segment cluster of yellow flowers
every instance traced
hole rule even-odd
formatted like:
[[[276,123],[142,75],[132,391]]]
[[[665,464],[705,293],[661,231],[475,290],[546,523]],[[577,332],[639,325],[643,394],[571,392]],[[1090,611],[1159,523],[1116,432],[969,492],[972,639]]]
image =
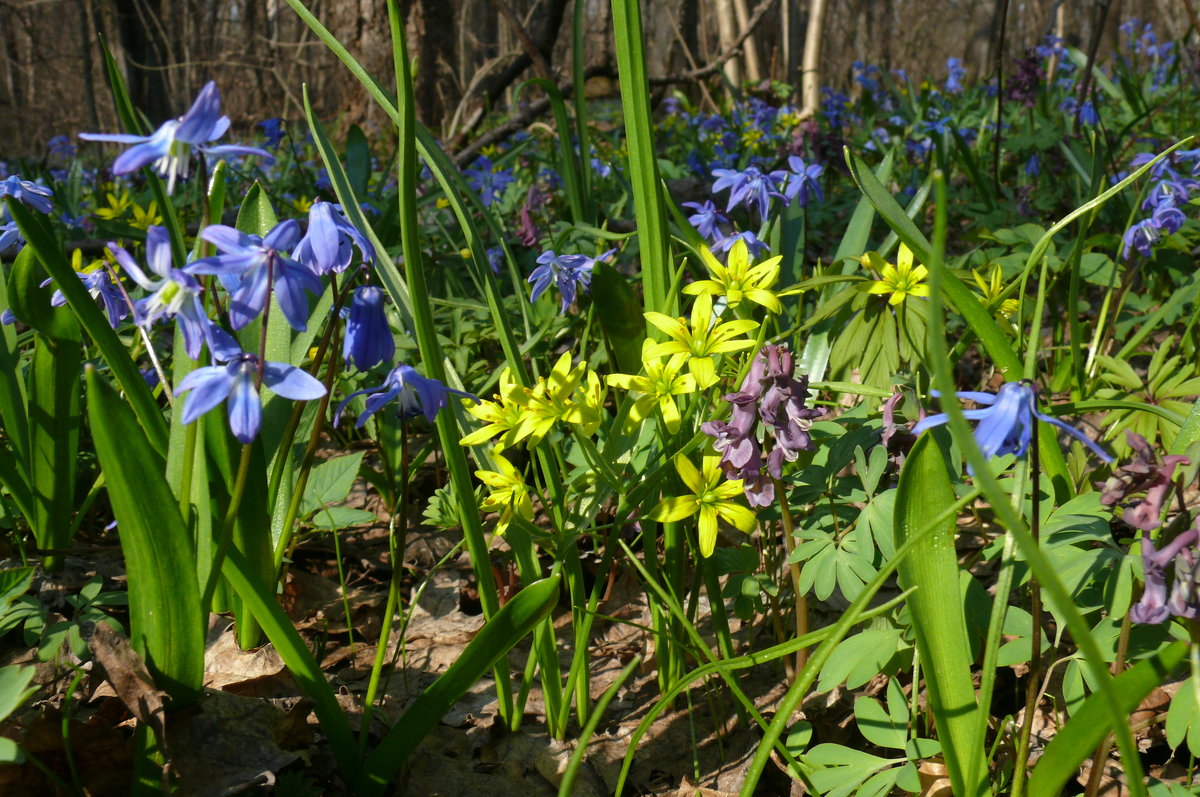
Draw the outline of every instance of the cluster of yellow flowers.
[[[726,309],[733,310],[746,301],[757,304],[774,314],[783,311],[778,296],[772,289],[779,277],[779,256],[754,265],[744,241],[735,242],[724,265],[706,248],[700,253],[711,278],[688,284],[682,292],[696,297],[689,317],[674,318],[658,312],[645,312],[647,321],[666,335],[667,340],[643,342],[641,373],[607,375],[606,386],[628,391],[633,402],[628,417],[630,425],[639,424],[657,410],[668,433],[677,433],[683,420],[677,398],[711,387],[718,382],[717,356],[752,348],[756,341],[745,336],[761,325],[749,317],[723,321],[714,315],[714,297],[723,297]],[[563,353],[549,374],[529,388],[515,382],[508,368],[501,375],[495,399],[463,406],[485,425],[461,439],[463,445],[478,445],[492,440],[495,470],[478,470],[475,475],[491,489],[481,508],[500,513],[496,531],[501,534],[516,518],[533,519],[533,504],[522,474],[501,452],[521,442],[533,448],[560,423],[568,424],[588,438],[598,430],[603,416],[604,389],[598,376],[583,362],[573,365],[570,353]],[[719,458],[710,452],[702,456],[702,470],[682,455],[675,456],[675,466],[691,495],[665,498],[648,516],[656,521],[673,522],[698,514],[700,548],[703,556],[711,555],[715,545],[718,517],[749,533],[754,527],[754,514],[736,500],[742,491],[742,481],[726,479],[719,466]]]

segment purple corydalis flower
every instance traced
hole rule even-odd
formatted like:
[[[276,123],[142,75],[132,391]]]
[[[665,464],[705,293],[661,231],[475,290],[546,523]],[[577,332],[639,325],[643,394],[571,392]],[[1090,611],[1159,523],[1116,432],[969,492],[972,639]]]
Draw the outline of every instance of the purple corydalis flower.
[[[803,407],[808,395],[806,376],[795,377],[793,355],[785,345],[766,345],[757,354],[739,390],[724,397],[732,406],[730,421],[710,421],[701,425],[701,431],[715,439],[713,446],[721,455],[721,463],[727,478],[744,480],[744,494],[752,507],[766,507],[774,501],[774,479],[782,478],[783,461],[795,461],[800,451],[812,450],[814,446],[808,432],[813,419],[823,416],[823,411]],[[764,424],[764,439],[773,438],[774,444],[767,456],[765,473],[763,472],[762,449],[756,430],[759,420]]]
[[[687,219],[704,238],[710,241],[716,240],[722,235],[718,225],[729,222],[729,218],[719,211],[714,203],[710,200],[706,200],[702,203],[690,202],[683,202],[681,206],[696,211]]]
[[[768,216],[770,199],[774,197],[781,199],[786,199],[779,189],[779,185],[787,173],[782,171],[764,172],[754,166],[749,166],[743,171],[728,169],[716,169],[711,173],[717,178],[712,186],[713,193],[717,193],[726,188],[730,191],[726,211],[730,211],[739,204],[745,205],[748,209],[757,206],[760,217],[765,220]]]
[[[0,183],[0,200],[5,196],[10,196],[28,206],[43,213],[50,213],[53,208],[53,193],[51,189],[34,182],[23,180],[18,175],[10,175]],[[0,201],[0,218],[4,217],[8,211]],[[1,252],[5,247],[0,247]]]
[[[198,260],[184,268],[190,274],[219,275],[231,294],[229,317],[233,329],[242,329],[264,310],[272,286],[287,321],[297,331],[305,331],[308,313],[306,291],[319,295],[325,288],[312,271],[283,253],[295,247],[300,237],[298,221],[286,220],[278,224],[264,237],[243,233],[232,227],[221,225],[208,226],[200,233],[203,239],[212,243],[224,254]]]
[[[287,363],[262,362],[256,354],[243,353],[230,335],[214,326],[208,338],[214,361],[222,364],[199,368],[187,374],[179,384],[176,394],[193,391],[187,398],[181,418],[184,424],[188,424],[226,400],[230,428],[235,438],[247,445],[256,438],[261,426],[262,408],[258,385],[261,372],[261,383],[283,397],[295,400],[314,400],[326,394],[325,388],[316,378]]]
[[[1142,598],[1128,611],[1131,621],[1143,624],[1156,624],[1164,622],[1171,616],[1186,617],[1194,620],[1200,617],[1200,594],[1197,587],[1200,552],[1196,549],[1200,542],[1200,529],[1194,527],[1181,534],[1158,551],[1148,536],[1143,536],[1141,540],[1145,584]],[[1169,599],[1167,594],[1166,568],[1173,560],[1175,565],[1175,577]]]
[[[561,294],[561,303],[560,312],[565,312],[575,300],[578,288],[582,287],[586,293],[590,288],[592,269],[597,261],[605,260],[617,251],[612,249],[596,257],[591,257],[581,254],[571,254],[557,255],[550,249],[537,258],[538,267],[530,275],[527,281],[533,285],[530,301],[534,303],[553,282]]]
[[[359,370],[367,370],[382,362],[390,361],[395,351],[395,343],[387,320],[383,290],[374,286],[363,286],[356,290],[348,312],[343,350],[343,357],[348,363],[352,362]]]
[[[210,81],[202,89],[188,112],[176,119],[167,121],[151,135],[80,133],[79,137],[85,140],[134,144],[114,161],[112,170],[115,175],[127,174],[154,162],[159,174],[168,179],[168,193],[172,193],[177,178],[187,178],[193,149],[210,156],[221,157],[232,155],[258,155],[271,159],[270,153],[258,148],[235,145],[205,146],[209,142],[222,137],[229,129],[230,119],[222,114],[219,91],[215,82]]]
[[[1046,422],[1067,433],[1082,443],[1105,462],[1113,462],[1112,457],[1083,433],[1063,422],[1038,410],[1036,404],[1036,392],[1032,383],[1025,381],[1003,383],[997,394],[961,390],[955,394],[961,400],[970,400],[987,406],[982,409],[964,410],[963,414],[967,419],[980,421],[975,430],[974,437],[986,459],[1011,453],[1018,457],[1024,455],[1030,444],[1036,420]],[[945,412],[922,419],[913,430],[915,436],[931,428],[948,422]]]
[[[814,195],[818,201],[824,201],[823,193],[819,182],[824,170],[823,166],[817,163],[807,164],[800,157],[793,155],[788,158],[790,173],[787,174],[785,187],[783,193],[789,203],[798,202],[801,208],[806,208]]]
[[[1132,495],[1144,492],[1146,497],[1124,511],[1123,520],[1131,526],[1146,531],[1158,528],[1161,524],[1162,513],[1173,484],[1173,476],[1176,466],[1190,464],[1190,459],[1184,456],[1168,455],[1160,458],[1143,436],[1126,429],[1126,439],[1136,455],[1131,461],[1122,465],[1104,482],[1098,482],[1095,486],[1101,493],[1101,504],[1110,507]]]
[[[292,258],[308,267],[316,274],[341,273],[349,266],[355,245],[359,250],[363,263],[372,263],[375,258],[375,250],[367,237],[346,219],[338,205],[318,200],[309,209],[308,228],[292,253]]]
[[[177,317],[181,325],[187,354],[194,359],[199,357],[210,323],[200,298],[202,289],[198,281],[188,273],[173,267],[171,246],[167,230],[160,226],[150,226],[147,233],[146,250],[147,266],[153,277],[147,275],[129,253],[115,242],[110,242],[109,247],[121,266],[137,284],[152,294],[135,303],[135,320],[139,324],[147,327],[164,318]]]
[[[357,418],[356,427],[361,428],[371,416],[393,400],[398,401],[398,414],[405,419],[423,415],[430,424],[435,420],[437,413],[448,405],[450,393],[478,402],[479,398],[469,393],[450,388],[435,379],[424,377],[409,365],[400,364],[390,372],[382,386],[354,391],[340,403],[335,414],[334,424],[338,424],[342,412],[352,399],[359,395],[372,394],[366,399],[364,412]]]

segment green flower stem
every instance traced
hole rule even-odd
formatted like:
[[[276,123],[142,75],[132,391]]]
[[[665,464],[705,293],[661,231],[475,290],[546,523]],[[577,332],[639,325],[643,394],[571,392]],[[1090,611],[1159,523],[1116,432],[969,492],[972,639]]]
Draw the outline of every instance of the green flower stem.
[[[772,479],[780,508],[786,557],[785,564],[788,568],[794,592],[796,608],[795,624],[797,637],[803,637],[809,632],[810,624],[807,597],[800,589],[801,565],[797,562],[793,562],[791,556],[795,547],[794,534],[794,521],[787,498],[785,486],[777,479]],[[803,671],[808,659],[808,651],[805,647],[797,650],[794,674]]]
[[[446,370],[433,318],[419,237],[420,231],[415,202],[419,178],[416,161],[416,134],[415,103],[406,41],[398,2],[388,0],[388,14],[393,44],[398,116],[397,178],[401,198],[399,216],[407,291],[412,301],[413,327],[426,377],[446,382]],[[477,582],[484,617],[490,619],[500,611],[499,599],[490,563],[489,548],[483,532],[474,498],[474,487],[464,452],[459,444],[462,437],[455,414],[451,410],[438,413],[436,424],[453,490],[461,509],[463,530]],[[500,717],[507,726],[520,720],[512,711],[512,693],[511,678],[505,659],[501,657],[494,669]]]
[[[389,522],[389,553],[392,570],[379,639],[363,705],[363,714],[359,740],[360,754],[365,755],[372,715],[386,656],[387,647],[399,598],[403,573],[403,559],[407,541],[410,469],[408,450],[408,437],[402,421],[400,440],[400,500]],[[396,529],[399,516],[399,535]]]
[[[201,610],[207,617],[221,574],[222,566],[232,540],[234,526],[247,483],[253,444],[243,444],[233,492],[220,533],[212,564],[201,595]]]
[[[300,465],[296,483],[291,495],[275,550],[274,572],[279,573],[284,553],[290,545],[301,504],[324,427],[324,422],[331,396],[333,383],[337,373],[338,361],[336,322],[337,315],[335,311],[331,316],[329,327],[334,329],[333,335],[324,341],[333,341],[325,377],[325,393],[319,400],[317,412],[310,437]],[[284,441],[288,447],[281,445],[279,451],[280,460],[275,471],[283,471],[283,457],[287,456],[291,446],[291,438],[285,436]],[[300,410],[303,403],[298,402],[293,414]]]

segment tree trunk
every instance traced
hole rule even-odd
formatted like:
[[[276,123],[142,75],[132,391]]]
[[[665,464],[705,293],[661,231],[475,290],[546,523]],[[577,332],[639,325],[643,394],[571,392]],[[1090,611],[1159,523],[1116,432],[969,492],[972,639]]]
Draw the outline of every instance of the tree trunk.
[[[812,0],[806,33],[802,72],[802,102],[801,117],[806,118],[815,115],[820,103],[820,66],[822,31],[826,8],[826,0]]]

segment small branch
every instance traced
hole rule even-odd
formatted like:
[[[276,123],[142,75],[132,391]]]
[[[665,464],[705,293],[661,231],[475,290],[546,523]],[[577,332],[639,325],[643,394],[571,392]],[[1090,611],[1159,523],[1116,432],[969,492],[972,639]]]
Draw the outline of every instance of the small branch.
[[[739,36],[708,65],[673,75],[658,77],[650,77],[649,82],[651,86],[665,85],[699,79],[707,77],[720,71],[725,62],[742,53],[741,47],[752,34],[777,0],[761,0]]]

